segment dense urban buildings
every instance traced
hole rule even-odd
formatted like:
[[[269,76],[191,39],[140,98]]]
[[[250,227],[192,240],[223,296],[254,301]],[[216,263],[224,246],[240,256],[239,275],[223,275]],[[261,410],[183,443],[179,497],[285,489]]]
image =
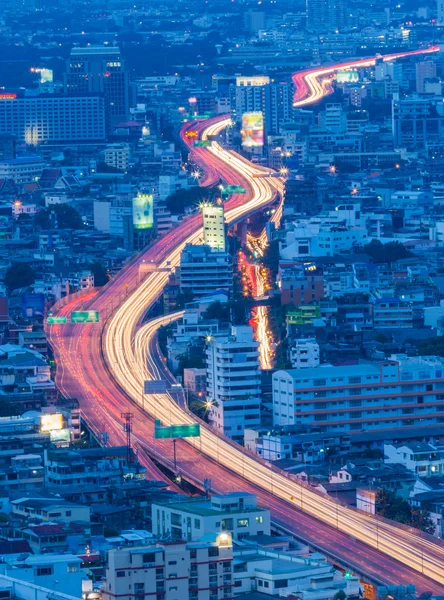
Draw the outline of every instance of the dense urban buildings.
[[[0,595],[27,600],[90,600],[151,597],[161,600],[197,600],[291,598],[302,600],[430,600],[444,596],[443,404],[444,400],[444,60],[444,8],[438,0],[410,3],[335,0],[259,3],[127,3],[123,0],[88,4],[28,0],[0,4],[0,551]]]

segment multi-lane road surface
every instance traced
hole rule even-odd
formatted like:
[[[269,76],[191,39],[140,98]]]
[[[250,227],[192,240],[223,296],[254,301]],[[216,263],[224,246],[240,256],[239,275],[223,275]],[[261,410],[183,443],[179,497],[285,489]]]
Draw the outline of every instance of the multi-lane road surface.
[[[121,412],[134,412],[134,440],[149,474],[155,477],[161,475],[146,455],[156,456],[166,465],[172,466],[172,445],[167,441],[153,441],[153,419],[160,418],[164,423],[189,421],[193,419],[166,395],[143,395],[143,382],[147,379],[169,376],[157,351],[156,335],[159,325],[172,317],[164,317],[141,326],[146,311],[160,296],[168,278],[168,271],[178,263],[181,250],[186,243],[202,241],[201,216],[196,214],[186,219],[160,240],[150,246],[98,293],[94,292],[62,302],[54,311],[66,315],[73,310],[84,308],[101,311],[101,324],[55,325],[47,329],[57,359],[57,382],[64,395],[78,398],[85,420],[97,430],[108,432],[111,443],[124,443],[125,437],[121,422]],[[304,486],[245,452],[213,431],[203,427],[201,438],[190,443],[178,442],[178,469],[182,475],[198,483],[205,477],[211,477],[214,489],[220,492],[243,489],[257,493],[261,502],[270,507],[274,521],[367,576],[370,580],[386,583],[415,583],[420,591],[430,590],[437,594],[444,594],[444,549],[442,544],[407,528],[401,528],[346,508]],[[214,142],[210,148],[192,148],[193,157],[206,171],[208,180],[214,181],[219,177],[229,184],[240,184],[248,190],[247,196],[234,196],[225,206],[228,223],[233,223],[274,201],[277,192],[282,184],[279,179],[256,176],[267,172]],[[187,128],[197,129],[202,138],[218,134],[228,122],[219,118],[208,122],[185,125],[182,131],[184,142]],[[315,79],[326,94],[329,90],[322,83],[325,73],[319,68],[317,79],[313,72],[305,73],[303,80],[306,86],[305,97],[317,98]]]

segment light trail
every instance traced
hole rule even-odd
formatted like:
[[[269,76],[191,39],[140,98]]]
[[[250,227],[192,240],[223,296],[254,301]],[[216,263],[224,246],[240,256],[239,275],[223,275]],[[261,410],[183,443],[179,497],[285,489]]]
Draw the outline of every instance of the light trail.
[[[213,460],[228,466],[233,471],[262,489],[270,490],[276,496],[322,521],[341,530],[418,571],[426,574],[437,582],[444,583],[444,547],[419,537],[415,530],[405,530],[335,503],[332,499],[294,480],[287,474],[274,469],[243,451],[241,447],[217,435],[214,430],[202,425],[200,439],[190,438],[188,442]],[[146,351],[150,346],[150,339],[169,316],[159,318],[135,332],[147,309],[162,292],[168,276],[165,272],[152,273],[122,304],[110,319],[105,334],[103,348],[108,365],[120,387],[136,402],[140,404],[145,380],[157,377],[158,371],[149,368],[150,358]],[[256,168],[231,152],[227,152],[216,142],[209,151],[248,180],[251,187],[251,199],[245,204],[226,213],[227,222],[231,223],[249,211],[272,201],[272,190],[268,179],[253,178]],[[184,411],[167,395],[147,395],[144,400],[144,410],[165,424],[195,422],[195,417]],[[199,229],[171,252],[159,268],[178,264],[181,250],[185,243],[201,241],[202,233]],[[224,126],[224,122],[208,127],[207,135],[214,135]]]
[[[88,308],[101,308],[103,317],[111,315],[106,326],[53,326],[48,329],[48,337],[54,348],[59,367],[57,376],[59,386],[67,397],[78,395],[84,417],[111,432],[116,440],[124,441],[119,415],[123,409],[135,411],[134,440],[167,464],[172,465],[171,449],[165,442],[153,447],[153,418],[160,418],[164,423],[191,422],[196,418],[181,409],[168,395],[143,395],[143,380],[170,376],[155,349],[155,338],[159,326],[176,317],[172,315],[159,318],[136,331],[144,314],[161,293],[172,265],[177,264],[181,248],[188,241],[201,241],[200,220],[194,216],[183,222],[119,273],[112,282],[91,300]],[[444,546],[441,542],[407,527],[402,527],[340,505],[332,499],[304,485],[245,451],[203,424],[201,438],[180,443],[180,471],[192,481],[202,482],[203,477],[213,477],[215,490],[243,489],[257,493],[260,500],[270,507],[274,521],[301,534],[316,546],[365,573],[375,581],[397,584],[414,582],[421,591],[431,590],[442,596],[444,581]],[[268,171],[252,165],[241,157],[213,143],[211,149],[195,149],[198,164],[209,164],[225,179],[234,183],[240,179],[249,190],[249,199],[236,198],[228,203],[227,220],[232,223],[272,201],[276,189],[272,178],[260,177]],[[138,267],[145,257],[166,271],[154,271],[139,283]],[[66,314],[83,303],[74,299],[61,310]],[[206,135],[216,135],[219,130],[217,123],[210,123]],[[103,354],[107,361],[109,371],[103,368]]]

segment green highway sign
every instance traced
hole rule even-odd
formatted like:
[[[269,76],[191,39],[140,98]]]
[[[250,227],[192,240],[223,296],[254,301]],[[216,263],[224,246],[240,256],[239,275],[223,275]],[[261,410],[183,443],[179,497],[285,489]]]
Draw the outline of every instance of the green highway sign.
[[[47,323],[50,324],[66,324],[67,322],[67,317],[59,316],[61,317],[53,316],[49,316],[47,319]]]
[[[193,437],[200,437],[200,425],[196,423],[192,424],[177,425],[165,426],[161,426],[160,422],[156,421],[155,424],[155,436],[154,434],[155,439],[173,439]]]
[[[100,319],[99,316],[99,311],[73,311],[70,316],[70,323],[98,323]]]
[[[241,186],[237,185],[232,185],[230,186],[226,186],[221,190],[223,194],[244,194],[246,193],[246,189]]]
[[[193,145],[195,147],[210,147],[212,143],[210,140],[196,140]]]

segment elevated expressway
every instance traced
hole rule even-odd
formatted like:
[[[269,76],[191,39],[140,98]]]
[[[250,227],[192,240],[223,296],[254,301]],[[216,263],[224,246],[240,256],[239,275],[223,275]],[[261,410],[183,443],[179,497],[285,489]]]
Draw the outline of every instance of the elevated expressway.
[[[121,412],[133,411],[133,438],[143,463],[149,465],[149,473],[155,473],[146,455],[154,457],[165,466],[173,469],[173,450],[171,442],[153,439],[153,421],[160,418],[164,424],[195,421],[192,416],[168,395],[144,395],[143,388],[145,379],[170,378],[157,347],[156,336],[159,326],[177,318],[180,314],[164,316],[142,325],[144,315],[161,295],[171,268],[178,264],[180,253],[186,243],[202,242],[201,216],[196,214],[185,220],[139,255],[99,292],[62,301],[54,310],[61,315],[84,308],[101,311],[101,324],[55,325],[48,327],[48,335],[57,359],[57,383],[66,396],[77,397],[85,420],[99,431],[108,431],[111,443],[124,443],[125,437],[121,423]],[[270,507],[274,523],[284,531],[295,534],[331,556],[340,564],[349,565],[370,581],[389,584],[414,583],[421,592],[429,590],[436,594],[444,595],[444,546],[442,542],[409,528],[398,526],[348,508],[296,481],[289,475],[272,467],[202,424],[201,438],[177,442],[177,469],[181,476],[201,486],[204,478],[211,478],[213,490],[219,492],[242,490],[257,493],[260,503]],[[243,185],[248,191],[247,197],[235,196],[225,205],[227,222],[231,224],[274,202],[280,179],[260,176],[267,171],[250,163],[235,153],[223,149],[216,141],[211,147],[191,149],[198,162],[218,172],[226,183]],[[218,134],[229,122],[224,118],[185,126],[181,132],[185,142],[186,129],[196,128],[202,139]]]

